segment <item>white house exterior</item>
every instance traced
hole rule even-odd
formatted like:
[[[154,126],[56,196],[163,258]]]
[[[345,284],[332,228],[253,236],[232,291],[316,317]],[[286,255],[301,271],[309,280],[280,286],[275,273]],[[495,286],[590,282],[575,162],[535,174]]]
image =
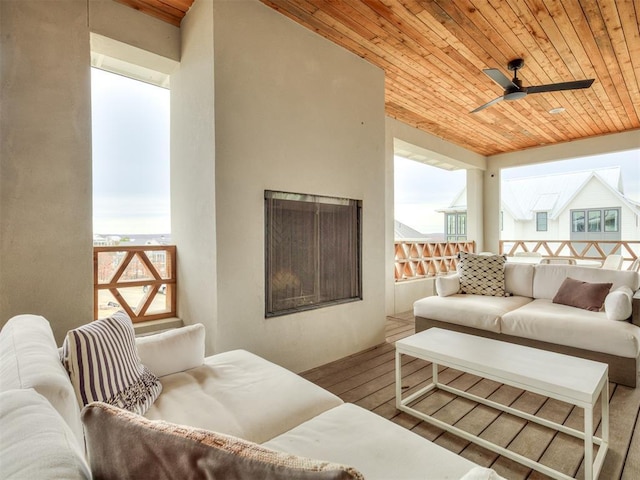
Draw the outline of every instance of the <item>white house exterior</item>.
[[[620,166],[601,169],[505,180],[501,181],[501,239],[512,240],[640,240],[640,206],[623,195]],[[466,188],[453,201],[446,209],[441,210],[445,215],[445,228],[450,239],[459,238],[467,233],[459,227],[466,225]]]

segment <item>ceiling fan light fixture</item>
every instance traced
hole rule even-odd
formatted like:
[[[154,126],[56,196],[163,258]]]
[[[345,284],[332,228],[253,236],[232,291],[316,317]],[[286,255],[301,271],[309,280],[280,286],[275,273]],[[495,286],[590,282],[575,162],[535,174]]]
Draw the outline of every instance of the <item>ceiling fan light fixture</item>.
[[[562,113],[566,110],[564,107],[557,107],[548,111],[549,114],[556,115]]]

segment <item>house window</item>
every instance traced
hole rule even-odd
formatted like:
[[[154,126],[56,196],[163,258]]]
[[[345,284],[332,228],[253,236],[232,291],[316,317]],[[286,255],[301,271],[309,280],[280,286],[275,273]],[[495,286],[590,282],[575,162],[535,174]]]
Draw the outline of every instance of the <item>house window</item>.
[[[362,299],[361,252],[361,202],[357,200],[292,193],[265,191],[265,284],[266,294],[265,317],[272,317]]]
[[[548,219],[547,212],[537,212],[536,215],[536,231],[545,231],[545,233],[548,229]]]
[[[602,216],[602,212],[599,210],[589,210],[588,213],[588,222],[587,224],[588,232],[598,232],[602,231],[601,220]]]
[[[572,211],[571,214],[572,228],[572,232],[585,232],[585,213],[582,209],[577,211]]]
[[[446,213],[446,237],[448,242],[455,242],[466,241],[466,236],[467,216],[466,212],[457,212],[455,213]]]
[[[619,221],[620,209],[604,209],[604,232],[619,232]]]

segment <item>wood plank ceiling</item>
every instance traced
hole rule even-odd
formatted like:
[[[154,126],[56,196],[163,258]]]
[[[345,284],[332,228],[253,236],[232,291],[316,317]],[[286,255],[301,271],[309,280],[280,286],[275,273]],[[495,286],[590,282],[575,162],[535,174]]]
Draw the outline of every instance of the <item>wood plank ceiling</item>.
[[[383,69],[385,73],[385,102],[387,115],[482,155],[490,155],[640,128],[640,1],[636,0],[342,0],[259,0],[277,11]],[[498,68],[511,79],[506,63],[515,58],[524,58],[525,66],[517,75],[526,86],[595,78],[590,89],[531,94],[517,101],[500,102],[473,115],[470,111],[502,95],[502,89],[481,71],[487,68]],[[144,11],[139,4],[163,5],[185,13],[192,0],[118,0]],[[551,114],[549,110],[564,107],[563,113]]]

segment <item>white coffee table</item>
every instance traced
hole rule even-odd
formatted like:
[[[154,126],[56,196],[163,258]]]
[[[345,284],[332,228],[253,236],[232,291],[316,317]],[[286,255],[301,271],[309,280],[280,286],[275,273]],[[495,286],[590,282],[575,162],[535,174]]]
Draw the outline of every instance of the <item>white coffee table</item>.
[[[598,478],[608,448],[609,436],[609,406],[608,365],[602,363],[437,328],[432,328],[396,342],[396,408],[423,420],[556,479],[568,479],[572,477],[437,419],[413,408],[409,405],[430,391],[437,388],[497,409],[584,440],[584,480],[593,480]],[[584,409],[584,431],[579,431],[451,387],[438,381],[438,365],[442,365],[565,402]],[[433,366],[432,383],[403,399],[402,394],[402,354],[432,362]],[[602,437],[594,437],[593,411],[598,397],[602,397]],[[593,455],[594,445],[598,446],[597,455]]]

